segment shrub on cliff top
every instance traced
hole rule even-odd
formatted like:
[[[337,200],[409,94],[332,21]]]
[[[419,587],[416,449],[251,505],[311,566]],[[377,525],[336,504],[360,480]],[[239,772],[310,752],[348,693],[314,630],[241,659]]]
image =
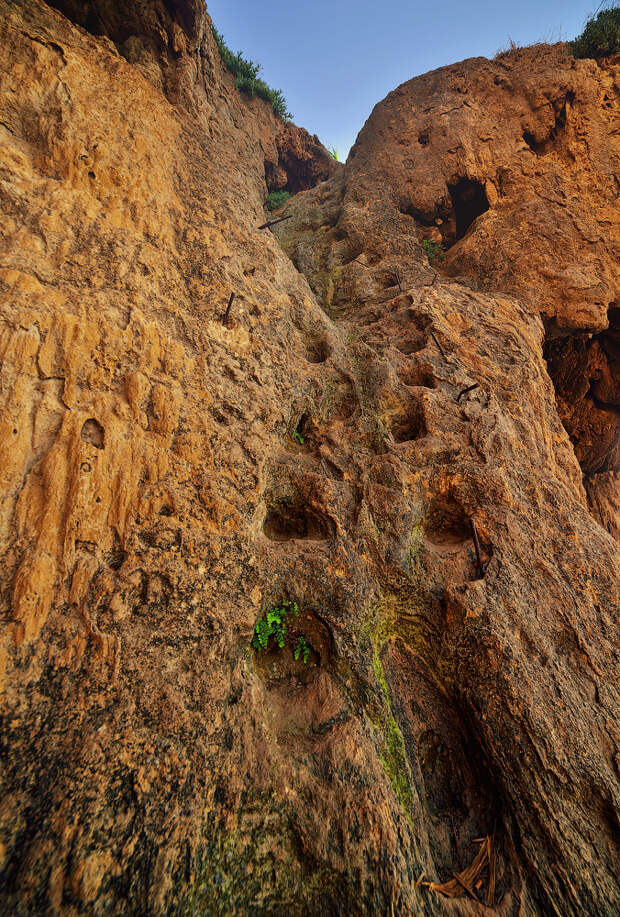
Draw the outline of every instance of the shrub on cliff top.
[[[292,115],[288,109],[282,91],[270,88],[258,75],[262,66],[243,57],[242,52],[233,53],[226,43],[222,34],[212,25],[212,32],[221,57],[225,65],[235,76],[236,88],[252,96],[257,95],[271,104],[275,113],[285,121],[292,120]]]
[[[598,58],[620,52],[620,6],[616,5],[599,13],[596,17],[589,20],[582,34],[569,44],[570,50],[575,58]]]

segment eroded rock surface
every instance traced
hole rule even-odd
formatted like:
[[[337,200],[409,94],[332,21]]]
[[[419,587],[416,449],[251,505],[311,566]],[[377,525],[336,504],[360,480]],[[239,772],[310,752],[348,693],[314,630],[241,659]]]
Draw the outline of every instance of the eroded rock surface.
[[[455,101],[441,81],[467,87],[454,98],[484,102],[488,82],[507,71],[548,93],[549,79],[574,94],[565,123],[581,103],[590,147],[604,148],[605,98],[617,65],[565,61],[573,83],[545,58],[468,62],[402,86],[374,111],[346,167],[286,205],[292,217],[273,233],[261,231],[269,171],[282,167],[282,133],[311,162],[269,108],[237,94],[211,40],[208,18],[199,3],[59,4],[74,23],[42,2],[1,2],[2,908],[11,914],[476,914],[484,912],[465,890],[450,899],[426,887],[468,867],[476,855],[475,838],[491,835],[496,864],[471,891],[502,914],[610,915],[620,908],[618,887],[618,545],[589,512],[580,466],[606,421],[589,418],[584,401],[604,413],[617,402],[617,360],[606,319],[617,283],[613,231],[583,247],[568,238],[580,278],[597,266],[602,280],[578,317],[562,280],[536,281],[536,266],[520,255],[530,273],[511,287],[503,275],[504,257],[486,267],[484,283],[471,251],[477,233],[502,212],[484,176],[487,209],[461,234],[440,271],[428,264],[415,189],[454,186],[479,210],[486,141],[472,133],[465,168],[445,171],[443,147],[435,149],[433,170],[417,162]],[[251,647],[256,620],[283,599],[300,605],[292,628],[309,646],[308,659],[295,658],[291,644],[262,653]],[[616,467],[593,458],[587,481],[603,518],[617,526]],[[592,390],[565,373],[555,392],[542,347],[556,346],[557,328]],[[520,177],[534,209],[542,198],[537,170],[558,154],[526,152],[539,165]],[[543,146],[556,97],[524,130]],[[599,178],[609,226],[618,230],[607,172]],[[412,100],[429,98],[424,144]],[[401,147],[411,182],[405,199],[394,150]],[[556,192],[573,200],[568,174],[557,173]],[[488,224],[488,248],[505,244],[496,224]],[[471,519],[478,530],[483,571],[473,552]],[[466,139],[467,105],[453,130]],[[231,292],[236,294],[228,324],[221,322]]]

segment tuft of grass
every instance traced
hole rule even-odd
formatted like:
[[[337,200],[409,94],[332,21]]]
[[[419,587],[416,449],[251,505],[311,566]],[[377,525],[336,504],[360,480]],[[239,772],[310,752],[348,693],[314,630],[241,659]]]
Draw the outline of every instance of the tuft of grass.
[[[444,254],[444,249],[441,243],[428,239],[424,239],[422,242],[422,246],[431,266],[438,261],[443,260]]]
[[[339,158],[337,150],[335,147],[328,147],[327,149],[330,154],[335,161],[339,161]]]
[[[212,33],[222,60],[235,77],[236,88],[252,96],[257,95],[271,104],[275,113],[285,121],[290,121],[293,116],[287,107],[287,103],[281,90],[271,89],[263,79],[258,76],[261,65],[245,58],[240,50],[236,55],[227,45],[222,33],[212,26]]]
[[[274,211],[282,207],[291,196],[289,192],[285,191],[276,191],[270,193],[267,198],[266,205],[265,205],[269,211]]]
[[[590,19],[587,23],[582,34],[575,38],[569,45],[571,52],[575,58],[599,58],[620,52],[620,6],[616,5],[601,11],[597,16]]]
[[[515,42],[509,35],[508,40],[506,45],[498,49],[493,59],[503,58],[501,57],[507,56],[517,51],[524,46],[517,42]]]

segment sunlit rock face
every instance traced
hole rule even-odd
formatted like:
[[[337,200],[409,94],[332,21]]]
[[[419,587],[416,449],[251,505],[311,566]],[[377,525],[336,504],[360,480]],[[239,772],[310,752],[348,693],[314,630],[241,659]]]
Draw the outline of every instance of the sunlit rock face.
[[[617,332],[618,64],[571,60],[558,46],[456,65],[406,83],[376,107],[343,169],[306,132],[279,121],[265,102],[240,96],[218,58],[203,3],[2,2],[0,55],[1,555],[2,801],[0,805],[0,909],[10,914],[478,914],[477,897],[506,915],[606,915],[618,912],[618,567]],[[295,191],[272,232],[261,229],[268,189]],[[276,607],[284,629],[262,649],[254,630]]]

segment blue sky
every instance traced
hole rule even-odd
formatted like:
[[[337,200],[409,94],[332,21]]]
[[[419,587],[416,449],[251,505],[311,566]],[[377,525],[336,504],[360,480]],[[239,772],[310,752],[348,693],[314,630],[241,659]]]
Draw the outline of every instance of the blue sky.
[[[315,0],[309,3],[278,0],[206,0],[215,26],[223,33],[229,47],[262,64],[261,75],[271,87],[282,89],[297,124],[318,135],[325,145],[335,147],[343,160],[375,104],[397,85],[418,74],[471,56],[491,57],[511,39],[520,44],[572,38],[581,31],[586,20],[598,6],[599,0],[494,0],[443,0],[439,3],[432,0]]]

